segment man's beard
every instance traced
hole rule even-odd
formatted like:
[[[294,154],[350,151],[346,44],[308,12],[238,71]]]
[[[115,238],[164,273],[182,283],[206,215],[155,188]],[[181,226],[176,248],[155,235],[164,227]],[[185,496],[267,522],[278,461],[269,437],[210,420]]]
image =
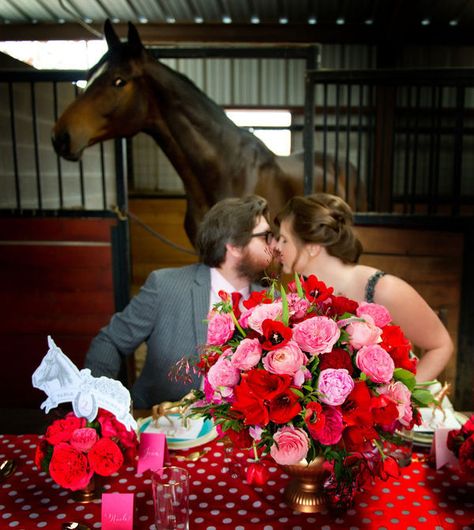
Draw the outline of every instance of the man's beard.
[[[259,259],[253,256],[247,248],[245,250],[240,260],[236,267],[236,270],[241,278],[245,278],[250,282],[259,282],[266,276],[269,269],[276,260],[275,260],[272,252],[270,251],[272,257],[271,261],[270,259],[264,264],[261,258]]]

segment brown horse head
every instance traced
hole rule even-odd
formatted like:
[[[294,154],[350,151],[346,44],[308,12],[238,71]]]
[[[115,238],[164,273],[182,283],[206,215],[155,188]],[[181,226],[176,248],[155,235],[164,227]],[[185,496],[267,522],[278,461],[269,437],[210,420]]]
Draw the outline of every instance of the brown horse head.
[[[129,23],[128,42],[121,43],[110,22],[107,20],[104,27],[105,36],[108,46],[108,51],[90,71],[88,75],[88,82],[85,90],[63,113],[53,128],[52,135],[53,146],[58,154],[68,160],[76,161],[80,158],[84,149],[98,142],[113,138],[133,136],[143,129],[147,114],[146,98],[137,97],[141,91],[140,81],[143,69],[143,63],[147,56],[135,26]]]

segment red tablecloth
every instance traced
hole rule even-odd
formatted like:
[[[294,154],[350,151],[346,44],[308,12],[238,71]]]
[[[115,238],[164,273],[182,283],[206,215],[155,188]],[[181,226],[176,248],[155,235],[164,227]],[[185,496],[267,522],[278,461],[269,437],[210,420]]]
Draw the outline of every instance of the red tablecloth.
[[[357,496],[354,507],[341,516],[328,513],[310,515],[292,512],[283,501],[283,490],[289,479],[276,465],[270,468],[271,476],[266,488],[255,488],[249,485],[236,473],[229,469],[224,447],[220,441],[209,444],[209,452],[197,462],[177,462],[175,454],[171,456],[172,462],[188,469],[191,475],[191,530],[228,530],[349,529],[404,529],[457,530],[474,528],[474,482],[470,482],[450,468],[437,471],[422,462],[417,461],[403,470],[401,477],[385,482],[379,481],[369,490]],[[15,458],[17,465],[16,472],[0,484],[0,528],[29,530],[38,528],[59,529],[62,522],[75,521],[85,523],[91,528],[100,528],[100,502],[83,505],[73,501],[70,492],[59,487],[43,472],[39,473],[33,462],[34,451],[39,437],[35,435],[0,435],[0,459]],[[115,475],[104,480],[105,492],[133,492],[135,496],[134,529],[153,529],[153,509],[149,476],[136,474],[132,466]],[[238,452],[235,460],[245,463],[245,456]]]

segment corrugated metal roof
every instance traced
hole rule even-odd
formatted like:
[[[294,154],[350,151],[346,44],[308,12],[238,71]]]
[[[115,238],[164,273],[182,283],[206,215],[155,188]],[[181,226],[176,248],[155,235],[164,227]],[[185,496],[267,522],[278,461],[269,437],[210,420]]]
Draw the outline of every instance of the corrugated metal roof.
[[[17,28],[17,38],[28,39],[35,35],[43,35],[46,26],[53,39],[55,34],[65,34],[67,30],[73,33],[89,24],[95,32],[100,32],[106,18],[110,18],[116,24],[130,22],[154,27],[149,32],[155,40],[160,40],[160,27],[172,26],[174,30],[168,29],[166,35],[172,35],[175,40],[189,40],[188,36],[196,40],[236,40],[243,39],[261,41],[267,34],[267,40],[290,40],[316,42],[323,40],[363,42],[364,38],[383,41],[388,38],[429,40],[435,42],[458,41],[474,43],[474,1],[469,0],[301,0],[47,0],[0,0],[0,40],[8,40]]]

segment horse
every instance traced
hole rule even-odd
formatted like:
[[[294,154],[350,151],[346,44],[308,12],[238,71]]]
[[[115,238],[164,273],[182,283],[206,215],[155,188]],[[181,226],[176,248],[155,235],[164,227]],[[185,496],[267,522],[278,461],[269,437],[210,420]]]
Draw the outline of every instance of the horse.
[[[133,24],[128,23],[128,41],[121,42],[108,19],[103,26],[108,50],[88,74],[88,81],[84,92],[65,109],[53,127],[52,142],[57,154],[71,161],[79,160],[84,149],[104,140],[121,137],[131,137],[140,132],[150,135],[161,148],[172,163],[183,182],[187,199],[184,227],[190,241],[194,243],[198,224],[208,209],[222,198],[256,193],[266,198],[272,216],[277,213],[291,196],[303,193],[304,155],[276,156],[263,142],[250,132],[235,125],[220,107],[186,77],[158,61],[146,51]],[[314,191],[326,191],[340,194],[351,206],[355,206],[357,187],[356,169],[348,163],[350,174],[346,175],[346,161],[340,160],[337,164],[332,156],[315,152]]]

